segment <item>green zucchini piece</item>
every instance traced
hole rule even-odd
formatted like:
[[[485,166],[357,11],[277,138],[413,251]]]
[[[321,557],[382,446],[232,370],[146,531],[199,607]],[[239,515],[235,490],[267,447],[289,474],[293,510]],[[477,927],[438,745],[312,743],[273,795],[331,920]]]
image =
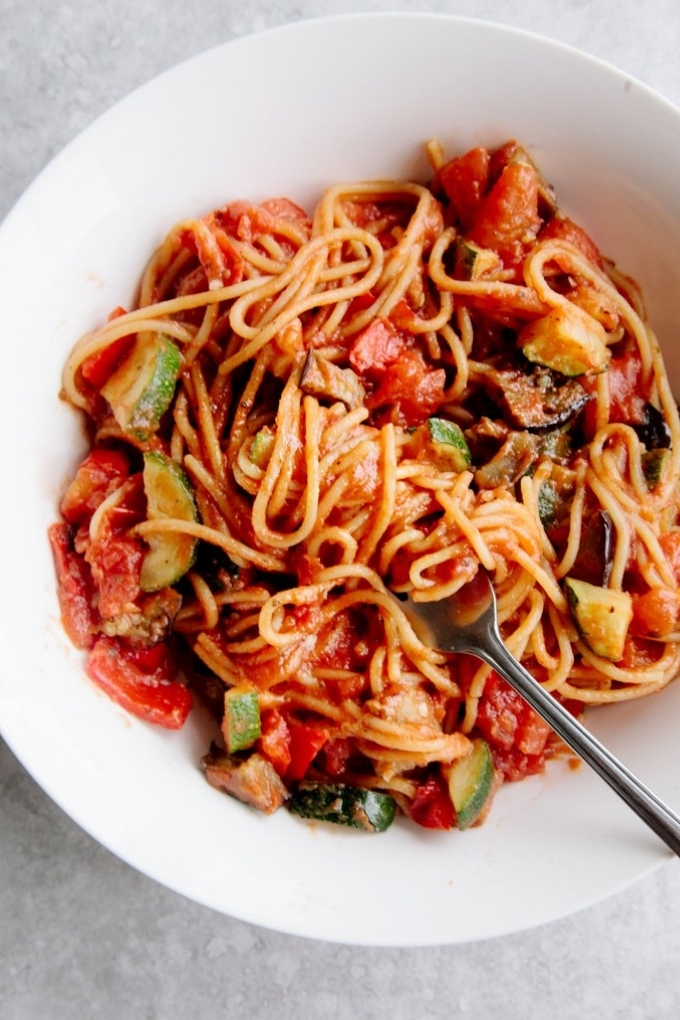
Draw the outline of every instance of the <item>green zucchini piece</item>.
[[[396,802],[390,795],[379,791],[340,784],[330,784],[303,782],[297,785],[293,792],[289,806],[293,812],[304,818],[321,820],[349,826],[372,832],[383,832],[393,823],[396,811]]]
[[[567,598],[573,620],[582,638],[595,654],[615,662],[622,658],[628,629],[633,616],[632,598],[629,593],[596,586],[587,582],[567,577],[565,583]]]
[[[265,426],[256,433],[252,441],[249,453],[249,458],[258,468],[265,469],[269,462],[276,438],[274,432],[269,428]]]
[[[449,469],[460,473],[471,466],[472,460],[469,448],[462,431],[456,423],[441,418],[429,418],[427,424],[431,443],[441,462]]]
[[[530,323],[521,330],[518,340],[525,356],[529,361],[540,364],[569,377],[579,376],[590,372],[599,373],[606,370],[612,355],[606,344],[606,334],[600,323],[576,305],[554,307],[549,313]]]
[[[665,448],[661,449],[655,449],[645,452],[642,456],[642,468],[648,486],[651,491],[660,481],[670,457],[670,451]]]
[[[172,401],[182,365],[182,357],[179,350],[169,337],[162,334],[144,335],[137,338],[130,353],[102,387],[101,392],[110,405],[116,420],[122,429],[143,441],[156,431],[163,415]]]
[[[256,690],[241,686],[237,686],[226,691],[224,698],[224,714],[222,724],[222,729],[227,751],[231,754],[252,747],[261,734],[261,723],[258,694]]]
[[[471,241],[458,237],[456,244],[456,251],[455,274],[457,278],[465,280],[476,280],[485,273],[493,270],[502,268],[502,262],[497,253],[490,249],[483,248]]]
[[[183,469],[174,460],[159,452],[149,452],[144,455],[143,483],[147,501],[147,516],[149,520],[174,519],[185,521],[198,521],[198,513],[191,485]],[[150,548],[142,563],[140,586],[142,591],[156,591],[176,583],[192,566],[196,555],[197,540],[192,536],[177,532],[148,534],[145,540]]]
[[[458,829],[466,829],[478,819],[493,791],[494,768],[493,759],[489,746],[483,738],[475,738],[472,742],[472,748],[469,754],[453,763],[449,771],[449,792],[456,812]]]

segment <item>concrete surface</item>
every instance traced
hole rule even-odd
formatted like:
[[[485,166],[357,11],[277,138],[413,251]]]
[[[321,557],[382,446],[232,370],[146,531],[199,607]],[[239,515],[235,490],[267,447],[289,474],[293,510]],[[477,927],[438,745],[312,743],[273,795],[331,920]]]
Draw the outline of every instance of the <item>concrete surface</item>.
[[[680,1006],[680,865],[674,861],[630,890],[576,916],[524,934],[467,946],[411,950],[340,948],[264,931],[187,902],[123,865],[76,827],[37,787],[5,746],[0,743],[0,1013],[2,1020],[166,1020],[369,1018],[396,1020],[463,1017],[473,1020],[549,1017],[553,1020],[663,1020],[677,1017]],[[38,171],[75,134],[116,100],[170,65],[219,42],[272,25],[305,17],[361,10],[432,10],[495,20],[551,36],[613,62],[680,104],[680,7],[675,0],[437,0],[430,2],[309,2],[305,0],[145,0],[0,0],[0,218],[4,215]]]

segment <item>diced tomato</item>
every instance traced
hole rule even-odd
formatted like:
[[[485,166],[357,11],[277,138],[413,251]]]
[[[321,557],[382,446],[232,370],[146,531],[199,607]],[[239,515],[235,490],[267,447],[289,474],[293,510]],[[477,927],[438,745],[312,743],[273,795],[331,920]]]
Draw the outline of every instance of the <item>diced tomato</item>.
[[[330,734],[329,729],[320,725],[304,724],[289,719],[288,723],[290,734],[290,753],[291,759],[285,775],[286,782],[295,782],[303,779],[312,761],[328,741]]]
[[[540,755],[544,750],[551,728],[524,700],[511,686],[493,671],[487,681],[482,697],[479,702],[476,727],[493,748],[505,750],[515,749],[527,756]]]
[[[403,334],[387,318],[378,317],[358,335],[349,352],[349,360],[352,367],[358,374],[375,376],[383,373],[388,367],[394,363],[406,347],[406,340]]]
[[[394,410],[390,417],[395,423],[408,427],[420,425],[437,410],[443,401],[446,378],[444,369],[429,369],[420,351],[413,349],[406,349],[385,373],[376,389],[369,396],[366,401],[368,407],[374,409],[386,407]]]
[[[279,197],[265,200],[261,203],[259,208],[269,214],[275,219],[293,221],[310,221],[306,211],[298,205],[286,197]]]
[[[291,738],[290,730],[286,721],[279,711],[275,709],[265,709],[261,715],[261,735],[257,742],[259,751],[274,767],[279,776],[284,776],[291,762],[291,752],[290,748]]]
[[[677,589],[655,588],[641,595],[633,594],[633,617],[630,627],[630,633],[641,637],[664,638],[674,631],[680,610],[680,593]]]
[[[129,712],[139,718],[168,729],[180,729],[183,725],[192,707],[192,696],[185,686],[177,680],[165,681],[142,671],[121,642],[114,638],[100,637],[87,658],[86,671],[89,677],[115,702]]]
[[[545,751],[534,755],[528,755],[514,747],[507,749],[491,747],[495,768],[502,776],[504,780],[512,782],[522,780],[528,776],[541,774],[545,768]]]
[[[60,504],[61,513],[70,524],[79,524],[88,523],[94,512],[107,496],[122,484],[129,474],[129,465],[127,457],[121,451],[96,448],[87,456],[78,469],[74,478],[63,497]]]
[[[124,336],[113,342],[101,350],[91,355],[83,361],[80,371],[84,379],[94,387],[100,389],[123,360],[134,342],[134,336]]]
[[[554,216],[547,224],[540,233],[540,240],[563,240],[572,244],[590,261],[600,268],[603,268],[603,261],[598,247],[583,228],[567,217]]]
[[[521,261],[528,247],[535,241],[541,222],[538,212],[538,181],[534,168],[522,163],[511,163],[506,166],[498,179],[481,203],[470,231],[470,238],[479,245],[496,251],[507,264],[516,265]]]
[[[439,171],[438,178],[453,208],[454,214],[463,231],[470,230],[487,188],[489,177],[490,158],[489,153],[485,148],[479,147],[470,150],[462,156],[452,159]]]
[[[616,358],[612,358],[608,370],[608,376],[610,395],[610,423],[621,422],[631,424],[643,424],[646,420],[646,407],[648,394],[645,390],[640,355],[636,349]]]
[[[372,291],[368,291],[358,295],[351,300],[348,311],[348,315],[349,317],[371,307],[375,300],[375,295]]]
[[[680,531],[673,531],[660,536],[659,543],[667,559],[675,578],[677,584],[680,586]]]
[[[434,773],[418,786],[416,795],[410,806],[409,811],[411,818],[418,824],[428,829],[448,830],[453,827],[455,819],[454,809],[446,782],[438,773]]]
[[[629,632],[625,641],[623,657],[617,665],[624,669],[639,669],[652,665],[658,661],[663,652],[663,645],[658,641],[634,635]]]
[[[96,628],[96,614],[93,607],[94,584],[89,567],[85,560],[75,552],[72,546],[69,530],[66,524],[56,523],[49,528],[48,534],[57,576],[57,591],[63,626],[71,642],[79,649],[88,649],[92,647]]]

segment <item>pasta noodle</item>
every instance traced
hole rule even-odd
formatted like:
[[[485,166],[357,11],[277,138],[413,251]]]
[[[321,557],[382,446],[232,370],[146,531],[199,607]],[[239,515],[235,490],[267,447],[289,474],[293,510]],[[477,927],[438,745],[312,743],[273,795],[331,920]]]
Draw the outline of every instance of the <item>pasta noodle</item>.
[[[481,822],[500,783],[541,771],[556,745],[547,727],[488,667],[466,656],[445,656],[419,641],[393,593],[429,603],[455,593],[485,567],[494,581],[504,642],[544,687],[574,711],[661,691],[680,669],[678,480],[680,473],[680,424],[660,353],[636,288],[558,208],[553,191],[524,149],[512,141],[492,152],[479,147],[445,162],[439,143],[429,143],[432,183],[381,181],[336,185],[325,192],[311,217],[287,199],[236,203],[174,227],[145,267],[136,309],[118,311],[75,345],[63,372],[63,394],[92,422],[93,448],[61,501],[62,521],[51,529],[63,620],[73,642],[88,650],[88,674],[130,711],[169,727],[183,724],[193,692],[213,707],[222,732],[203,763],[210,783],[268,812],[304,791],[305,812],[371,828],[369,805],[392,802],[419,824],[443,829]]]

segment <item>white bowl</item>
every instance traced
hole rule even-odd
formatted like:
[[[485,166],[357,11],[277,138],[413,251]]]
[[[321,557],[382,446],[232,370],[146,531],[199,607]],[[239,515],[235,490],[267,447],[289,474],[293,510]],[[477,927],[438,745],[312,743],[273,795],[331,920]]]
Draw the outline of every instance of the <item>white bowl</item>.
[[[0,230],[4,451],[0,601],[0,723],[4,738],[47,793],[86,830],[131,865],[190,898],[237,917],[288,932],[344,942],[390,945],[449,943],[500,935],[559,918],[621,889],[669,858],[664,848],[590,770],[552,762],[544,776],[504,787],[485,826],[467,833],[431,833],[401,821],[382,837],[307,825],[283,812],[268,819],[209,788],[196,765],[207,744],[205,721],[198,712],[180,734],[161,732],[127,717],[84,679],[81,655],[71,648],[60,626],[46,530],[55,517],[58,495],[86,445],[78,419],[58,398],[61,366],[74,339],[132,296],[142,264],[173,222],[236,199],[285,195],[310,207],[328,183],[359,178],[427,176],[423,142],[436,134],[450,153],[515,137],[527,145],[557,190],[562,205],[645,290],[650,316],[676,378],[680,378],[676,334],[680,313],[680,112],[645,87],[602,63],[555,43],[483,22],[421,14],[352,16],[299,23],[223,45],[166,73],[109,111],[58,156],[23,197]],[[666,800],[680,805],[680,748],[675,720],[680,712],[680,684],[654,698],[589,714],[588,721],[604,741]]]

